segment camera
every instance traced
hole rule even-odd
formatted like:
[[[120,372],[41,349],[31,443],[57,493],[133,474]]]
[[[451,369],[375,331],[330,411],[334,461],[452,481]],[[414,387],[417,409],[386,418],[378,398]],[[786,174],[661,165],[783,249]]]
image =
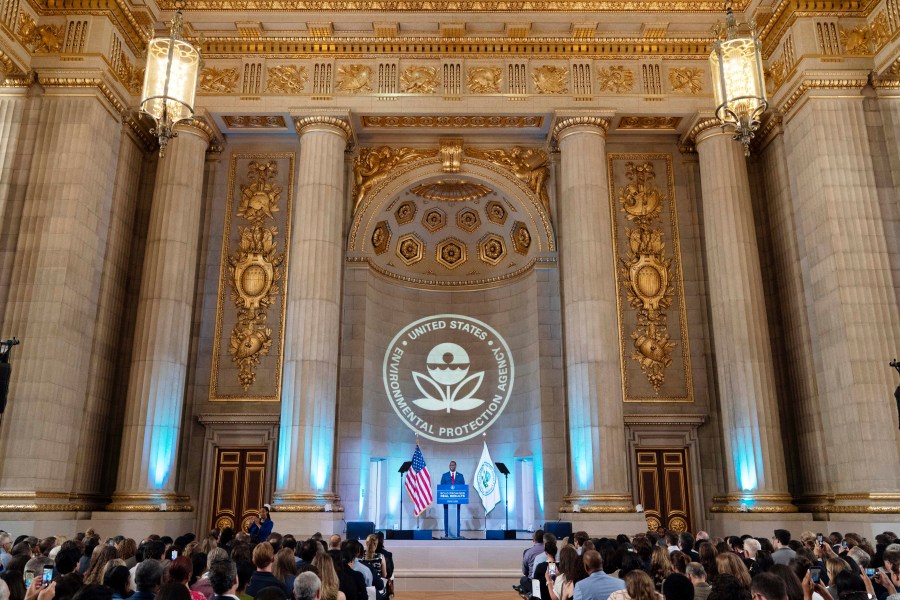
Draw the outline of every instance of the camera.
[[[811,580],[814,583],[819,583],[820,579],[820,575],[821,569],[817,567],[811,567],[809,571]]]
[[[49,586],[51,582],[53,577],[54,568],[51,564],[43,567],[42,574],[41,587],[45,588]]]

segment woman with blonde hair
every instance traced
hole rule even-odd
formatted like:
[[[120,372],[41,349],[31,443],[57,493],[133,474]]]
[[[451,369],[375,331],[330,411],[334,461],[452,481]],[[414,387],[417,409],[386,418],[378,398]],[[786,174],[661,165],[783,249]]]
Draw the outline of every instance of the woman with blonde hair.
[[[750,589],[751,581],[751,577],[749,571],[743,561],[735,554],[731,552],[726,552],[716,555],[716,569],[718,574],[727,574],[735,577],[742,586],[748,590]]]
[[[93,584],[102,585],[102,576],[103,570],[108,561],[117,558],[117,549],[113,546],[104,545],[96,547],[92,553],[89,566],[83,578],[84,585],[88,585]]]
[[[293,589],[294,581],[298,573],[295,559],[293,551],[288,548],[283,548],[276,553],[272,569],[273,575],[280,580],[291,589]]]
[[[313,559],[312,563],[318,570],[321,583],[321,600],[346,600],[345,594],[339,590],[339,580],[330,554],[326,553],[317,553]]]
[[[117,558],[121,559],[125,561],[125,566],[130,569],[136,565],[136,554],[137,546],[135,540],[131,538],[127,538],[123,540],[116,546],[117,550]]]
[[[374,534],[369,534],[365,541],[365,558],[360,561],[370,567],[374,573],[378,574],[383,578],[387,577],[386,561],[383,559],[383,555],[377,552],[379,540],[378,536]]]
[[[652,553],[650,564],[648,571],[652,578],[655,589],[660,592],[662,584],[666,577],[673,573],[674,569],[670,560],[667,548],[660,546],[655,546]]]
[[[654,589],[654,582],[645,572],[638,570],[634,570],[625,575],[624,579],[626,587],[624,590],[619,590],[614,592],[609,596],[609,600],[663,600],[663,596]]]

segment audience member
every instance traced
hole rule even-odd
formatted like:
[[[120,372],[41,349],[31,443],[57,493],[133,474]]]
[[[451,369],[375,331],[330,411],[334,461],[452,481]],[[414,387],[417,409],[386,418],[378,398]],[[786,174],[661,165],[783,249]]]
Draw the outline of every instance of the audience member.
[[[792,550],[789,546],[791,539],[791,535],[789,531],[782,529],[775,529],[772,541],[773,546],[775,550],[772,554],[772,559],[775,564],[780,564],[787,565],[796,555],[796,551]]]
[[[237,593],[239,585],[236,566],[234,562],[229,559],[215,561],[211,564],[208,571],[208,579],[211,587],[214,593],[213,600],[230,600],[238,598]]]
[[[320,600],[320,596],[321,582],[318,576],[311,572],[307,571],[298,575],[294,582],[294,596],[295,600]]]
[[[753,578],[751,585],[751,592],[754,598],[758,595],[764,600],[788,600],[787,590],[784,580],[780,577],[772,573],[762,573]]]
[[[268,587],[279,587],[287,597],[293,591],[285,585],[284,582],[275,577],[272,572],[272,566],[274,559],[273,547],[267,542],[261,542],[256,545],[253,551],[253,563],[256,568],[245,592],[249,595],[256,598],[262,590]]]
[[[132,583],[129,569],[125,566],[118,566],[107,571],[103,579],[103,584],[112,590],[112,596],[113,600],[127,600],[132,594]]]
[[[312,564],[319,572],[319,576],[321,583],[321,600],[346,600],[345,594],[339,590],[340,584],[336,570],[334,567],[333,559],[331,555],[327,553],[317,553],[313,559]]]
[[[602,560],[599,553],[595,549],[583,553],[583,563],[588,576],[575,584],[573,600],[606,600],[614,591],[625,589],[624,581],[612,577],[603,572]]]
[[[689,578],[694,588],[694,600],[706,600],[712,590],[707,580],[707,574],[702,564],[695,562],[689,564],[686,570],[686,574]]]
[[[163,574],[163,569],[161,564],[158,560],[151,558],[146,558],[137,565],[134,580],[136,591],[130,596],[129,600],[154,600],[159,589]]]
[[[612,592],[609,596],[609,600],[663,600],[663,598],[654,588],[653,580],[643,571],[633,571],[624,576],[625,589]]]
[[[662,594],[666,600],[694,600],[695,590],[689,578],[681,573],[674,573],[665,579],[662,586]]]

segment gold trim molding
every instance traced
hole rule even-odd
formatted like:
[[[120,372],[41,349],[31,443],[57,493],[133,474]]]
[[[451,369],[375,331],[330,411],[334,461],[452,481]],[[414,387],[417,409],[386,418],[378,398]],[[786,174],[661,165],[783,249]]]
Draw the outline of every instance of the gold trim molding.
[[[788,98],[784,101],[778,111],[786,118],[790,112],[807,92],[814,90],[826,90],[830,91],[841,90],[854,90],[858,92],[867,85],[868,80],[865,76],[858,78],[826,79],[805,79],[800,84]]]
[[[374,0],[364,3],[357,0],[300,0],[295,2],[287,0],[196,0],[190,4],[191,11],[327,11],[458,12],[648,12],[690,12],[694,13],[707,12],[718,13],[722,11],[721,2],[710,0],[676,0],[669,2],[657,0],[557,0],[551,3],[539,0]],[[175,10],[175,0],[162,0],[159,5],[163,10]],[[737,0],[734,7],[735,11],[743,11],[749,4],[749,0]]]
[[[495,128],[543,128],[544,116],[520,115],[475,115],[465,116],[449,115],[427,116],[392,115],[363,115],[360,122],[364,128],[404,129],[409,128],[449,128],[472,129]]]
[[[344,118],[321,115],[316,116],[300,117],[294,117],[294,122],[298,135],[300,136],[312,129],[319,126],[324,126],[334,130],[336,134],[338,130],[344,134],[346,143],[353,139],[353,134],[352,129],[348,121]]]
[[[111,502],[104,509],[111,512],[193,512],[193,508],[189,503],[189,497],[181,495],[172,494],[135,493],[129,494],[114,494]],[[166,511],[161,510],[162,504],[166,504]]]
[[[564,117],[555,125],[551,135],[554,139],[559,140],[563,131],[572,127],[581,126],[593,127],[602,131],[604,138],[609,130],[610,121],[609,118],[585,116],[575,116],[573,117]]]

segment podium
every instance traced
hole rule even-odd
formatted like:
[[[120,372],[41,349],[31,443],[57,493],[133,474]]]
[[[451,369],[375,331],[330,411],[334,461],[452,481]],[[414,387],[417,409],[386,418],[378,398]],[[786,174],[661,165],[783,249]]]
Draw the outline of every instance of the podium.
[[[460,539],[460,505],[469,504],[469,486],[462,484],[437,485],[437,504],[444,505],[444,525],[445,537],[455,539]],[[449,526],[449,505],[456,505],[456,534],[453,536]]]

